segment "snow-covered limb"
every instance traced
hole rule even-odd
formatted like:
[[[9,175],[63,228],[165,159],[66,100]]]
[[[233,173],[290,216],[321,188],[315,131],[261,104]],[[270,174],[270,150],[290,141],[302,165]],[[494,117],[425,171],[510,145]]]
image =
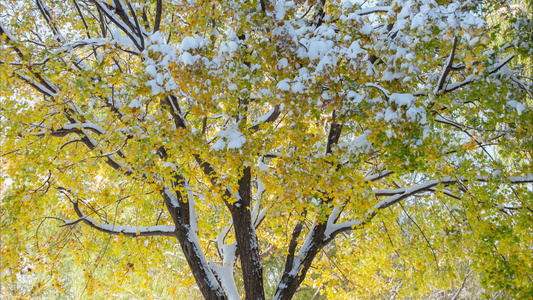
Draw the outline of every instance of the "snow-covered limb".
[[[164,194],[170,199],[170,203],[171,203],[173,207],[178,208],[180,205],[177,198],[171,191],[168,187],[165,187],[163,191]]]
[[[316,224],[313,224],[313,225],[309,231],[309,233],[306,238],[292,264],[292,267],[289,272],[288,275],[295,277],[298,273],[299,272],[302,265],[304,259],[307,255],[313,243],[313,240],[315,233]]]
[[[233,224],[233,222],[231,219],[229,223],[217,236],[216,242],[217,244],[217,248],[219,255],[224,262],[224,251],[223,251],[225,243],[224,245],[224,243],[227,236]]]
[[[377,203],[374,208],[377,210],[385,208],[390,206],[408,197],[422,192],[433,191],[434,187],[440,184],[445,185],[450,185],[466,181],[466,179],[462,176],[457,178],[447,177],[441,180],[432,180],[406,188],[394,189],[377,189],[372,192],[377,196],[391,196]],[[513,184],[532,183],[533,181],[533,174],[531,173],[522,176],[517,176],[504,178],[500,181]],[[475,176],[476,181],[486,182],[495,178],[487,176]]]
[[[458,38],[454,36],[453,46],[445,66],[443,66],[443,69],[434,92],[435,94],[439,92],[443,87],[447,77],[448,73],[452,70],[453,60],[455,55],[455,51],[457,47]]]
[[[225,264],[221,266],[217,265],[210,260],[209,266],[213,273],[215,277],[219,282],[226,295],[228,300],[240,300],[241,298],[237,289],[233,274],[234,267],[230,265]],[[225,245],[228,246],[230,245]]]
[[[449,84],[443,89],[443,92],[450,92],[460,88],[469,84],[473,82],[477,77],[476,77],[472,74],[471,74],[467,76],[465,80]]]
[[[15,37],[12,35],[10,33],[4,26],[0,20],[0,37],[3,34],[5,34],[8,41],[15,42],[17,41]],[[17,52],[19,52],[18,50]]]
[[[327,227],[324,233],[324,241],[330,240],[332,236],[334,236],[340,232],[343,231],[349,230],[351,229],[358,224],[356,221],[350,221],[338,224],[335,224],[335,222],[338,218],[339,217],[340,209],[337,207],[335,207],[332,212],[328,218],[327,225]]]
[[[381,196],[394,195],[383,200],[374,206],[375,209],[382,209],[390,206],[408,197],[424,191],[426,191],[435,186],[439,184],[448,184],[452,182],[433,180],[424,183],[407,188],[398,189],[392,190],[374,190],[374,194],[377,196]],[[454,181],[456,180],[450,179]]]
[[[88,129],[98,134],[104,134],[104,131],[102,127],[96,124],[89,122],[83,123],[77,123],[65,124],[60,128],[49,132],[47,131],[43,131],[36,134],[37,136],[41,136],[48,135],[56,137],[63,137],[71,133],[83,134],[82,129]]]
[[[253,224],[254,227],[257,228],[263,220],[266,215],[266,208],[264,208],[260,211],[260,200],[265,190],[265,188],[260,179],[258,177],[257,182],[258,187],[257,190],[257,198],[255,201],[254,206],[251,212],[251,216]]]
[[[211,268],[209,268],[209,264],[206,259],[199,242],[196,232],[191,230],[190,226],[186,226],[181,230],[185,229],[185,234],[189,243],[187,247],[190,253],[185,255],[190,266],[191,260],[190,254],[195,257],[195,263],[198,263],[203,271],[203,276],[202,280],[209,286],[211,291],[219,294],[217,299],[223,299],[222,294],[221,287],[216,279]],[[179,243],[182,243],[181,239]],[[198,281],[198,278],[195,279]]]
[[[391,93],[383,87],[377,84],[372,83],[368,83],[364,86],[375,88],[382,92],[387,99],[389,98]]]
[[[130,237],[149,236],[176,236],[175,227],[173,226],[160,225],[152,226],[140,226],[138,227],[122,226],[110,224],[103,224],[98,222],[93,218],[82,213],[79,207],[78,201],[74,201],[73,204],[74,209],[79,218],[78,220],[65,222],[62,226],[70,226],[78,223],[82,221],[87,224],[91,227],[99,231],[115,235],[122,235]]]
[[[505,178],[501,178],[503,182],[508,182],[513,184],[532,183],[533,183],[533,173],[528,173],[528,174],[521,176],[513,176]],[[476,180],[484,182],[485,182],[490,180],[494,178],[487,176],[475,176]]]
[[[197,232],[198,232],[198,222],[195,204],[194,196],[188,180],[185,180],[184,186],[186,188],[189,207],[190,215],[190,226],[192,231]]]
[[[240,299],[240,298],[233,275],[237,259],[237,247],[236,242],[229,244],[223,244],[232,226],[232,219],[229,225],[225,227],[217,237],[216,244],[217,242],[217,249],[222,260],[222,266],[217,265],[211,261],[209,262],[209,266],[217,279],[221,284],[221,285],[229,299]]]
[[[42,15],[53,32],[58,42],[64,42],[65,38],[64,37],[61,33],[55,22],[53,21],[53,17],[51,13],[50,8],[45,4],[44,4],[42,0],[35,0],[36,4]]]
[[[180,244],[186,259],[197,283],[203,295],[207,299],[226,299],[225,292],[221,287],[207,261],[199,242],[197,232],[192,229],[191,222],[194,222],[190,206],[184,198],[188,196],[179,191],[174,194],[168,187],[160,191],[166,207],[176,227],[175,234]],[[173,185],[185,188],[186,180],[182,175],[175,174]]]
[[[435,192],[438,185],[452,185],[457,183],[467,181],[464,177],[455,178],[447,177],[442,180],[432,180],[406,188],[392,189],[377,189],[372,192],[378,197],[391,196],[376,204],[373,209],[367,213],[364,220],[355,221],[355,220],[350,221],[339,224],[335,224],[335,222],[338,217],[340,210],[339,208],[335,207],[328,218],[327,227],[324,233],[324,242],[329,242],[338,234],[342,232],[351,230],[358,226],[362,226],[363,225],[377,215],[377,211],[391,206],[408,197],[424,192]],[[511,184],[533,183],[533,174],[531,173],[522,176],[510,177],[502,179],[503,182],[507,182]],[[475,176],[476,180],[482,182],[486,182],[494,178],[486,176]],[[454,198],[459,197],[445,190],[444,194]],[[386,170],[387,174],[391,174],[393,173]]]
[[[472,74],[468,75],[464,80],[444,85],[446,75],[443,72],[439,80],[439,85],[435,89],[435,93],[442,90],[442,93],[448,93],[454,91],[471,83],[481,78]],[[498,63],[493,65],[491,69],[488,73],[490,74],[494,74],[499,71],[499,70],[510,62],[515,56],[514,55],[510,55]],[[427,96],[427,92],[423,90],[418,90],[412,95],[417,96]],[[454,66],[453,64],[448,67],[450,71],[452,70],[464,67],[462,65]],[[451,61],[447,61],[448,64]],[[443,85],[445,86],[441,86],[441,82]]]
[[[314,259],[318,253],[331,239],[327,241],[323,239],[327,224],[323,222],[319,224],[315,221],[309,231],[304,242],[300,248],[297,255],[294,255],[297,245],[297,241],[303,227],[303,222],[298,222],[294,228],[289,246],[289,252],[286,258],[285,269],[273,299],[291,299],[298,288],[305,278],[308,271]]]
[[[121,16],[122,20],[116,17],[114,13],[108,9],[106,3],[97,1],[94,1],[95,5],[116,25],[125,33],[126,33],[140,51],[144,50],[144,37],[137,34],[132,23],[128,14],[124,9],[124,5],[121,3],[121,9],[117,12]],[[125,20],[128,24],[123,21]]]
[[[365,177],[365,182],[370,182],[379,180],[388,176],[389,176],[395,172],[385,170],[375,174],[369,175]]]
[[[391,6],[374,6],[376,7],[363,8],[365,9],[358,10],[354,12],[353,13],[361,16],[376,13],[387,13],[392,10],[393,7]]]
[[[255,124],[253,126],[248,129],[252,132],[254,132],[258,130],[261,123],[266,123],[273,122],[278,118],[281,113],[282,109],[279,105],[275,105],[277,106],[272,107],[266,114],[260,117],[254,122],[251,124]]]
[[[99,125],[88,121],[83,123],[79,123],[67,124],[63,125],[61,129],[69,130],[70,129],[77,128],[81,128],[90,130],[98,134],[104,134],[105,132],[103,128]]]
[[[493,66],[493,67],[489,72],[489,74],[493,74],[500,70],[503,67],[509,63],[515,56],[513,53],[502,60],[497,64]]]
[[[29,84],[34,88],[41,93],[46,96],[52,97],[56,97],[57,96],[57,92],[44,85],[41,83],[39,83],[35,80],[34,79],[27,76],[21,74],[17,74],[19,77]]]

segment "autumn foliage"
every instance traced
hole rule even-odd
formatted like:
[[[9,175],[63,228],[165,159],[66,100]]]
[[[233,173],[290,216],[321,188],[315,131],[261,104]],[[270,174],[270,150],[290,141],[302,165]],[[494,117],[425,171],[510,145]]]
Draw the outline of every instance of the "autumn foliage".
[[[533,52],[532,22],[524,9],[509,1],[396,0],[362,1],[329,1],[71,0],[0,1],[0,75],[2,191],[1,203],[1,297],[120,298],[149,297],[225,299],[312,299],[422,298],[440,293],[447,297],[533,297],[533,122],[532,81],[529,60]]]

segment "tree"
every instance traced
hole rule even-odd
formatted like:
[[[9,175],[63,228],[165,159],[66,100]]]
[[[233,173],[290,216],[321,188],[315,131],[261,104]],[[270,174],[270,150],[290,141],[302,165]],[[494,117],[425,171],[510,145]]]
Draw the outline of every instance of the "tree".
[[[48,275],[26,293],[39,296],[48,285],[61,291],[68,282],[57,272],[58,257],[69,257],[75,264],[101,264],[104,255],[118,255],[105,264],[114,276],[97,279],[89,266],[85,267],[85,292],[107,284],[120,291],[121,277],[132,272],[143,278],[161,267],[162,253],[174,249],[163,241],[176,241],[201,293],[207,299],[266,299],[290,299],[298,293],[324,293],[331,297],[419,297],[441,288],[459,294],[473,270],[487,293],[498,292],[522,297],[533,295],[533,200],[531,78],[510,67],[517,56],[531,54],[530,41],[500,45],[492,43],[495,33],[482,16],[497,5],[474,1],[425,0],[407,1],[171,1],[83,0],[61,1],[1,1],[2,168],[5,188],[2,197],[2,281],[16,283],[22,271],[31,272],[28,262]]]

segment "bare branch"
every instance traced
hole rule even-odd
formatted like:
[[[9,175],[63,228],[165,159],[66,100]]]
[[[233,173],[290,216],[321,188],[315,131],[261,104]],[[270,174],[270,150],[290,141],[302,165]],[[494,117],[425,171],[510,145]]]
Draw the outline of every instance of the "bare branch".
[[[157,0],[156,9],[156,13],[155,17],[153,33],[159,31],[161,22],[162,8],[162,0]]]
[[[289,241],[288,252],[286,259],[284,274],[290,272],[291,268],[292,268],[295,254],[296,246],[297,248],[298,243],[297,241],[301,233],[303,226],[303,220],[298,222],[297,223],[293,230],[290,242]],[[305,212],[304,211],[304,216],[302,216],[303,219],[305,216]]]
[[[434,249],[429,240],[421,228],[418,224],[409,214],[405,209],[401,202],[399,204],[402,209],[402,210],[413,223],[417,228],[422,235],[431,251],[434,257],[434,259],[437,267],[439,264],[439,263]]]
[[[462,282],[460,287],[457,291],[453,296],[451,299],[452,300],[457,300],[460,294],[464,288],[465,286],[466,280],[467,280],[469,276],[472,271],[471,268],[465,275],[465,276]]]
[[[342,124],[338,124],[336,121],[336,115],[335,111],[333,111],[332,116],[332,121],[330,125],[329,133],[328,134],[325,152],[326,154],[331,153],[333,145],[337,144],[340,138],[343,126]]]

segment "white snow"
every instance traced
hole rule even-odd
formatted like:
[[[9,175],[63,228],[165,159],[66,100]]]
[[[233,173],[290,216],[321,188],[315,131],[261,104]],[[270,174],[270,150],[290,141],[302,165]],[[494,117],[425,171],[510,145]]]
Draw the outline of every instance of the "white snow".
[[[291,90],[294,93],[304,93],[305,86],[300,82],[296,82],[292,85]]]
[[[404,106],[409,107],[415,101],[415,97],[411,94],[402,94],[394,93],[390,95],[390,101],[395,103],[399,106]]]
[[[520,115],[528,108],[520,102],[519,102],[515,100],[509,100],[506,105],[512,108],[515,108],[518,114],[519,115]]]
[[[251,122],[252,125],[256,125],[266,121],[269,119],[271,115],[275,112],[276,108],[277,107],[272,107],[267,113],[258,118],[255,122]]]
[[[216,143],[211,146],[211,149],[218,151],[223,149],[227,147],[227,149],[236,149],[241,148],[246,141],[246,139],[242,133],[238,130],[238,126],[234,123],[225,129],[218,132],[217,135],[219,138]]]
[[[189,52],[185,51],[180,56],[180,61],[187,66],[188,65],[194,65],[194,64],[199,56],[196,55],[196,56],[191,55]]]
[[[337,218],[340,211],[338,207],[335,207],[332,212],[328,218],[327,225],[326,229],[324,233],[324,240],[325,240],[329,239],[334,232],[338,230],[340,230],[344,228],[350,228],[358,224],[354,221],[350,221],[338,224],[334,223]]]
[[[156,78],[157,73],[156,69],[154,65],[148,65],[145,70],[150,76],[154,78],[155,76]]]
[[[136,47],[134,43],[131,39],[131,38],[127,36],[123,36],[120,30],[118,29],[113,29],[115,30],[111,30],[111,34],[113,37],[114,42],[121,46],[125,49],[133,51],[137,50],[136,49]]]
[[[171,190],[167,187],[165,187],[164,192],[167,197],[171,200],[171,204],[176,208],[180,206],[178,200]]]
[[[278,83],[276,87],[280,90],[283,91],[289,91],[290,89],[289,80],[287,79],[285,79],[279,82]]]
[[[286,4],[287,3],[283,0],[278,0],[276,4],[274,10],[275,17],[277,21],[283,20],[285,16],[286,12],[285,6]]]
[[[148,233],[161,232],[171,234],[176,230],[174,226],[161,225],[151,226],[140,226],[136,227],[115,225],[111,224],[98,223],[95,219],[84,214],[80,219],[86,220],[95,226],[99,228],[104,230],[117,232],[121,232],[129,234],[135,234]],[[74,221],[69,221],[64,223],[63,226],[74,224],[78,222],[78,220]]]
[[[346,149],[347,153],[354,154],[369,153],[369,152],[372,148],[371,144],[368,140],[368,135],[371,131],[366,131],[366,132],[360,135],[351,141],[347,142],[339,143],[338,146],[342,149]]]
[[[173,163],[168,161],[164,163],[163,166],[165,168],[170,168],[174,170],[176,170],[176,165]]]
[[[281,69],[286,68],[288,65],[288,60],[285,58],[281,58],[278,62],[277,67]]]
[[[141,105],[138,99],[133,99],[128,105],[128,107],[133,108],[137,108],[141,107]]]
[[[182,41],[180,48],[185,51],[189,51],[189,50],[198,48],[199,46],[198,42],[197,41],[194,37],[190,36],[186,36]]]

